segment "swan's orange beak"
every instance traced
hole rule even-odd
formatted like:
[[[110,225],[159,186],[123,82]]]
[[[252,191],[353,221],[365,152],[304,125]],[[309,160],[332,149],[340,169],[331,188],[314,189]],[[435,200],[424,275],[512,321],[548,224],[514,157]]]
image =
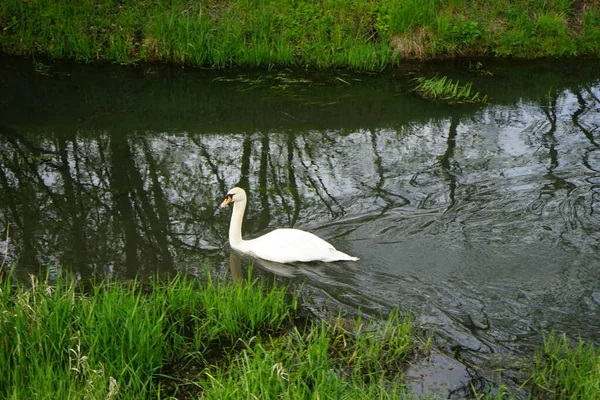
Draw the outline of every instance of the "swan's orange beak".
[[[220,205],[220,207],[225,207],[231,203],[232,201],[232,195],[227,195],[226,197]]]

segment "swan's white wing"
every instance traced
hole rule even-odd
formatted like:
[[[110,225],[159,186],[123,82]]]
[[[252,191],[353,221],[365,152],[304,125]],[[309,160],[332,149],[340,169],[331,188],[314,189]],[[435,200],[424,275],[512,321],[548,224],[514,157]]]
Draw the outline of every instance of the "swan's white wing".
[[[252,240],[246,241],[245,245],[250,252],[256,256],[267,260],[281,263],[296,262],[324,261],[326,262],[344,260],[357,260],[357,258],[338,251],[329,243],[313,234],[305,231],[294,229],[278,229]]]

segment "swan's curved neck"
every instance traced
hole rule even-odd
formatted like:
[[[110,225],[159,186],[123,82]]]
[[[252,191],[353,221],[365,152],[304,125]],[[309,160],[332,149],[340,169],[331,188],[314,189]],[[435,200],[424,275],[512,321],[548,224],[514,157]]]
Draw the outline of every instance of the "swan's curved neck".
[[[238,201],[234,202],[230,225],[229,230],[229,240],[231,247],[235,248],[239,248],[242,243],[244,242],[242,238],[242,226],[243,218],[246,206],[246,200],[242,201]]]

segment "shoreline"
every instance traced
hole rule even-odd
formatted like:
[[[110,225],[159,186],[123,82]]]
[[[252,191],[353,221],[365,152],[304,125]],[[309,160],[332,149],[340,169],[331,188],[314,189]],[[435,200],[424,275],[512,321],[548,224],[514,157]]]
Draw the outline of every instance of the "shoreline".
[[[0,52],[10,55],[90,62],[105,62],[125,64],[158,63],[215,68],[260,68],[347,69],[355,71],[378,71],[416,61],[435,61],[459,58],[490,58],[526,59],[600,56],[600,4],[591,0],[573,1],[526,1],[516,4],[503,0],[493,5],[463,0],[444,2],[434,0],[397,2],[389,0],[344,2],[326,2],[265,0],[258,3],[249,0],[232,3],[140,0],[128,3],[84,0],[76,7],[66,0],[56,2],[5,0],[0,8]]]
[[[415,398],[409,389],[407,367],[436,355],[433,337],[423,332],[411,315],[394,309],[387,317],[371,318],[361,315],[349,318],[339,314],[328,321],[318,321],[304,310],[297,295],[281,284],[265,285],[249,274],[234,281],[215,281],[207,273],[204,279],[193,279],[179,275],[170,280],[156,278],[149,281],[100,282],[83,285],[77,279],[59,276],[52,284],[31,275],[29,283],[19,282],[7,275],[0,282],[0,332],[14,332],[0,341],[0,394],[8,398],[27,398],[42,394],[57,399],[79,396],[87,398],[204,398],[208,399],[261,397],[268,398],[374,398],[400,399]],[[597,368],[599,357],[596,347],[581,340],[574,342],[554,332],[543,334],[543,344],[531,359],[521,361],[519,369],[527,372],[517,388],[506,386],[501,376],[481,377],[487,381],[486,387],[472,388],[472,397],[483,400],[516,399],[524,391],[537,398],[553,394],[555,399],[594,398],[599,393],[600,372]]]

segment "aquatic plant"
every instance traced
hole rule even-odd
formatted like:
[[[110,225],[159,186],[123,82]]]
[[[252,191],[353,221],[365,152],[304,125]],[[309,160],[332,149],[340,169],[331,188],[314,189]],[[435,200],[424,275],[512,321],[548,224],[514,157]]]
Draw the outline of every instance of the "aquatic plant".
[[[478,92],[473,92],[472,87],[472,83],[461,85],[459,81],[454,81],[446,77],[436,77],[430,78],[420,77],[415,79],[417,85],[414,89],[415,93],[424,98],[434,100],[440,100],[455,103],[483,103],[487,102],[487,96],[483,96]]]

